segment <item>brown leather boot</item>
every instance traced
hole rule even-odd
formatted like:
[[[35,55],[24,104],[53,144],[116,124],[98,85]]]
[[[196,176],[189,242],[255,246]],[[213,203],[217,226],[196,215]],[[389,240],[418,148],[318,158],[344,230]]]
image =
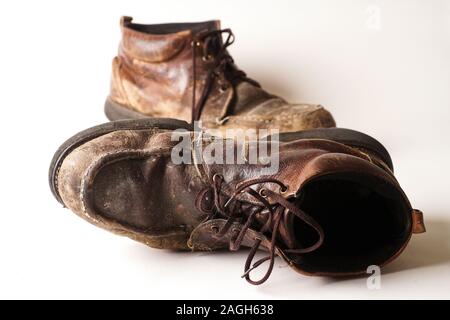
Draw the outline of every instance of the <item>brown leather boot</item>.
[[[282,135],[278,150],[279,171],[267,175],[266,166],[259,164],[217,164],[198,152],[198,146],[217,146],[222,140],[206,136],[194,138],[189,159],[197,159],[191,164],[176,164],[172,159],[178,140],[172,138],[175,129],[186,129],[180,135],[192,138],[191,128],[187,123],[177,120],[151,118],[112,122],[83,131],[67,141],[56,153],[50,168],[50,184],[55,197],[79,216],[93,224],[118,234],[126,236],[155,248],[205,250],[228,248],[234,251],[243,246],[251,248],[244,270],[245,278],[255,285],[265,281],[271,273],[276,255],[281,257],[298,272],[310,275],[351,275],[364,273],[369,265],[384,265],[400,254],[413,234],[424,231],[421,212],[412,209],[410,203],[394,177],[389,155],[381,144],[367,135],[347,129],[319,129]],[[266,261],[269,265],[267,272],[261,280],[250,280],[250,271]],[[259,249],[268,250],[268,256],[253,263],[255,252]],[[232,146],[237,149],[239,145],[235,142]]]
[[[121,21],[122,36],[118,56],[114,58],[112,69],[111,91],[105,106],[105,113],[110,120],[135,119],[146,117],[163,117],[174,118],[192,122],[201,119],[203,127],[223,129],[228,128],[276,128],[283,132],[295,131],[323,127],[335,127],[335,122],[331,114],[320,105],[302,104],[292,104],[263,90],[257,82],[247,77],[245,73],[237,68],[227,50],[235,39],[230,29],[220,30],[220,21],[150,25],[134,24],[131,17],[123,17]],[[226,41],[222,40],[222,35],[226,35]]]

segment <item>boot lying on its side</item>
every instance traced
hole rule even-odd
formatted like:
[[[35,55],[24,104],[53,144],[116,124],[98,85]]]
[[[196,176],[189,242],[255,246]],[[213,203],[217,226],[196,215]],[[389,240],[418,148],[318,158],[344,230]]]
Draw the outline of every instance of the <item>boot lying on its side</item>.
[[[174,249],[211,250],[226,248],[237,250],[242,246],[251,248],[244,270],[245,277],[250,283],[259,284],[267,280],[272,270],[275,256],[280,256],[296,271],[310,275],[353,275],[364,273],[369,265],[383,266],[399,255],[408,243],[412,233],[424,231],[421,212],[413,209],[392,173],[392,165],[389,155],[382,145],[367,135],[347,129],[319,129],[283,135],[279,146],[279,171],[268,175],[263,165],[246,163],[242,164],[218,164],[209,162],[192,147],[193,158],[198,159],[191,164],[174,164],[172,151],[178,143],[171,138],[175,129],[187,129],[182,135],[192,136],[191,127],[183,121],[168,119],[142,119],[112,122],[83,131],[67,141],[56,153],[50,169],[50,184],[56,198],[75,213],[92,224],[121,235],[127,236],[155,248]],[[250,279],[250,272],[263,262],[268,264],[267,274],[259,280]],[[204,135],[192,145],[211,146],[222,141]],[[268,250],[267,257],[253,262],[257,249]]]
[[[111,91],[105,105],[105,113],[110,120],[135,119],[146,117],[158,117],[175,118],[192,122],[201,119],[203,127],[220,129],[233,128],[277,128],[282,132],[287,132],[322,127],[334,127],[335,123],[331,114],[320,105],[302,104],[292,104],[263,90],[257,82],[247,77],[245,73],[238,69],[227,49],[234,42],[234,37],[230,29],[221,30],[219,21],[146,25],[132,23],[132,17],[123,17],[121,21],[122,36],[118,56],[114,58],[112,68]]]

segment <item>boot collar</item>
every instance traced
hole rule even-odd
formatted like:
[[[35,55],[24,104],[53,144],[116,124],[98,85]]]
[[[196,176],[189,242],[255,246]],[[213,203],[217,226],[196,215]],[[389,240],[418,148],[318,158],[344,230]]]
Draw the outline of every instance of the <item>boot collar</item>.
[[[203,32],[220,29],[220,21],[215,20],[193,23],[180,23],[158,24],[146,25],[133,23],[131,17],[122,17],[120,24],[122,32],[122,42],[120,48],[126,54],[138,60],[151,63],[162,62],[169,60],[181,52],[185,48],[189,48],[191,43],[196,35]]]

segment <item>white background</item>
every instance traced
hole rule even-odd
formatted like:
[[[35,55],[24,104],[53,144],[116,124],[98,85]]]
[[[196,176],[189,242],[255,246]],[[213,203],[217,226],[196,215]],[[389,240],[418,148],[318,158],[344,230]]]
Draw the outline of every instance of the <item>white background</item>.
[[[0,298],[290,298],[299,299],[322,298],[389,298],[450,298],[450,178],[448,170],[450,159],[450,2],[445,0],[273,1],[148,1],[0,1],[0,61],[1,145]],[[321,103],[333,112],[339,126],[361,130],[381,140],[391,152],[398,178],[414,206],[424,211],[429,233],[415,236],[405,253],[383,271],[381,290],[367,290],[365,278],[347,279],[312,278],[298,275],[279,261],[269,282],[260,287],[250,286],[240,278],[246,253],[185,253],[155,250],[96,228],[81,220],[54,200],[47,185],[47,170],[53,153],[62,142],[78,131],[106,121],[101,108],[108,92],[111,61],[116,52],[120,36],[118,22],[121,15],[133,15],[136,22],[149,23],[222,19],[222,26],[232,28],[238,39],[230,50],[239,66],[268,89],[293,101]]]

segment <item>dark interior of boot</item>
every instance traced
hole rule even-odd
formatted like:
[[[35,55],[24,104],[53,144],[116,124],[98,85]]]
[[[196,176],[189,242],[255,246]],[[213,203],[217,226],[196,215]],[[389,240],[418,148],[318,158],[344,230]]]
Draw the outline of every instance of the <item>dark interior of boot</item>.
[[[294,258],[301,268],[309,272],[342,273],[363,272],[370,265],[380,265],[395,254],[403,245],[408,238],[411,226],[410,209],[401,192],[392,185],[375,178],[354,174],[336,174],[322,177],[308,183],[295,201],[298,206],[306,213],[314,218],[323,227],[325,236],[323,245],[315,251]],[[311,245],[317,241],[318,235],[314,230],[299,219],[294,219],[294,234],[303,247]]]
[[[203,29],[208,26],[214,26],[215,22],[213,21],[207,21],[205,22],[183,23],[177,23],[157,24],[149,25],[139,24],[133,23],[128,25],[127,27],[134,30],[151,34],[167,34],[174,33],[186,30],[193,30],[194,32]]]

